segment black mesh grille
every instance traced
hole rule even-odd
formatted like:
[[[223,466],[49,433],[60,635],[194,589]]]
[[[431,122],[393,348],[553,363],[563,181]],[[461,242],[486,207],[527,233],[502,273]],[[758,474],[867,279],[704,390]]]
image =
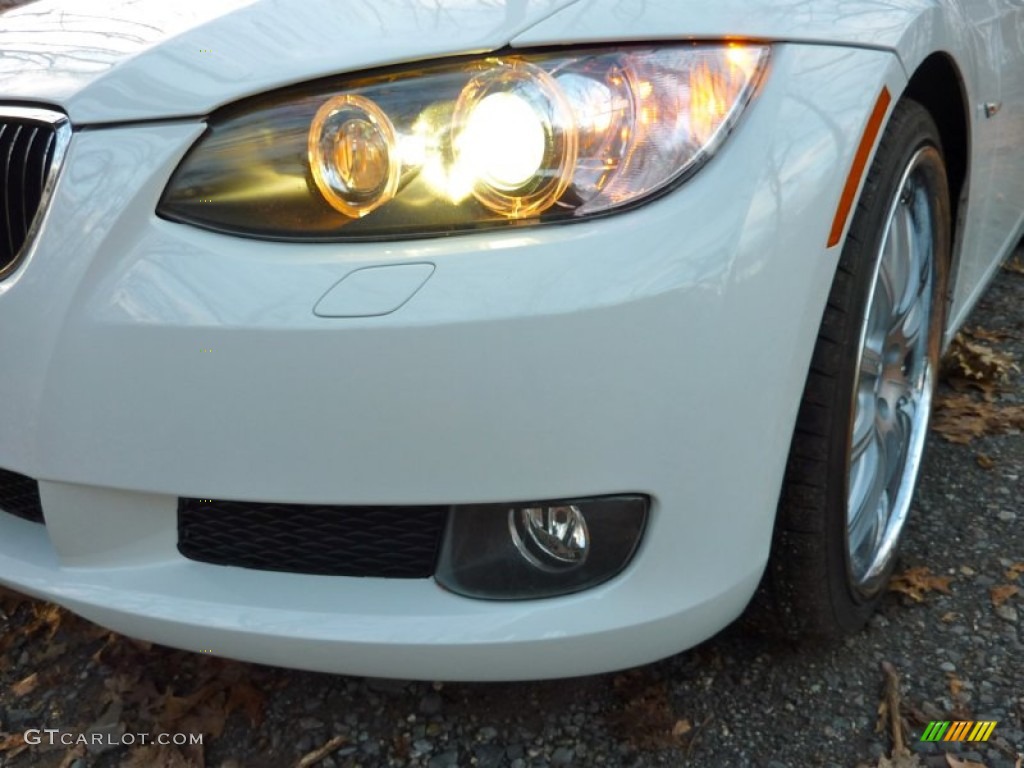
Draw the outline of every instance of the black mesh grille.
[[[0,273],[13,264],[24,243],[39,206],[56,147],[56,133],[52,126],[32,121],[0,117]]]
[[[44,522],[37,481],[27,476],[0,468],[0,510],[32,522],[42,523]]]
[[[447,515],[446,506],[395,507],[373,506],[367,507],[257,503],[181,498],[178,509],[178,549],[187,558],[208,563],[264,570],[327,575],[402,578],[427,578],[433,574]]]

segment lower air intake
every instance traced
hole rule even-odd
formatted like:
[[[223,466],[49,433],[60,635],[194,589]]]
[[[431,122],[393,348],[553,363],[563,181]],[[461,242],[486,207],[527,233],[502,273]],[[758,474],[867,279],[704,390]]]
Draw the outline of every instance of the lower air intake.
[[[344,506],[262,503],[180,498],[178,509],[178,548],[182,555],[195,561],[260,570],[339,576],[402,578],[427,578],[433,575],[448,514],[448,506]]]

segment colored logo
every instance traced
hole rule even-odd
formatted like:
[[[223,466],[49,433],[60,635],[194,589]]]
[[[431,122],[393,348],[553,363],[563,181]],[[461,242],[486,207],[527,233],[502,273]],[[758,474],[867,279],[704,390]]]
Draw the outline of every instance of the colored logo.
[[[997,723],[996,721],[931,721],[923,733],[920,740],[924,742],[951,741],[985,742],[989,739]]]

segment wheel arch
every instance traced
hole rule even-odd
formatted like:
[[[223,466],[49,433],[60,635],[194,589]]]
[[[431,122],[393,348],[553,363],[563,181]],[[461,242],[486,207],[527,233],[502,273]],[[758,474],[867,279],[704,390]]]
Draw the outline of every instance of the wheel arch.
[[[951,263],[946,265],[948,270],[947,303],[953,295],[959,249],[958,242],[969,202],[969,183],[971,132],[970,115],[964,77],[954,59],[946,52],[934,52],[923,60],[913,73],[902,95],[919,103],[930,113],[938,128],[943,147],[950,190],[951,218]]]

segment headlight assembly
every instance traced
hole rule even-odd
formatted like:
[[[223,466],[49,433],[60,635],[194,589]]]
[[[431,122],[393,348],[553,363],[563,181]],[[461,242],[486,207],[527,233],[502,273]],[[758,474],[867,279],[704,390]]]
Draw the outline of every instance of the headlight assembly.
[[[716,151],[752,94],[767,64],[767,46],[730,43],[673,45],[489,57],[310,85],[246,101],[220,111],[173,175],[157,210],[167,218],[230,233],[285,240],[336,240],[407,237],[481,228],[577,219],[633,205],[670,188],[698,168]]]

